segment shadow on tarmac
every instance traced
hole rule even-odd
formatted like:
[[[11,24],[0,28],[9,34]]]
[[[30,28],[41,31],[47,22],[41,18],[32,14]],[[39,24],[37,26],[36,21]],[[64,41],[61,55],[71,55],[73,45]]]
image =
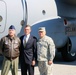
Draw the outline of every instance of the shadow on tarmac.
[[[76,66],[76,60],[74,61],[72,61],[68,62],[63,60],[60,52],[57,52],[54,60],[54,64],[61,64],[68,65],[72,65]]]

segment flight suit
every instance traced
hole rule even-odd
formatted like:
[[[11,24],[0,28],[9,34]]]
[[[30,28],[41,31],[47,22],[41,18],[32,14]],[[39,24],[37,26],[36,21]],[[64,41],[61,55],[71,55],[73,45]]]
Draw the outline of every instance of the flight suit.
[[[20,43],[21,43],[19,38],[16,36],[15,36],[11,39],[9,35],[6,36],[2,38],[0,44],[2,45],[0,47],[2,51],[2,54],[4,57],[2,68],[1,75],[8,75],[9,70],[11,67],[12,75],[18,75],[18,65],[19,59],[20,49],[19,51],[20,47]]]

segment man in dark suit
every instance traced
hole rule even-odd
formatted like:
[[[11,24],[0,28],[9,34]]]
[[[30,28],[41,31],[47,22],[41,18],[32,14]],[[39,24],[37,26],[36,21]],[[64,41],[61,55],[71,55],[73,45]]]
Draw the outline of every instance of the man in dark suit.
[[[36,37],[32,36],[31,34],[30,36],[31,29],[30,25],[26,25],[24,29],[24,31],[25,35],[23,35],[20,37],[21,41],[21,45],[20,56],[21,70],[21,75],[27,75],[27,70],[29,74],[30,75],[34,75],[34,66],[36,62],[36,56],[37,52],[36,54],[37,50],[37,41]]]

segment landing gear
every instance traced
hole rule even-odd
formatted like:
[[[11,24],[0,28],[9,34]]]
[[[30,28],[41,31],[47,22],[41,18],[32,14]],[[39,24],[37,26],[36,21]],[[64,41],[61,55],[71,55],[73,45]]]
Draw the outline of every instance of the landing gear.
[[[70,52],[72,45],[70,39],[69,38],[66,44],[64,44],[66,45],[60,48],[57,49],[60,51],[61,51],[62,57],[64,61],[72,61],[76,60],[76,53],[72,53]]]

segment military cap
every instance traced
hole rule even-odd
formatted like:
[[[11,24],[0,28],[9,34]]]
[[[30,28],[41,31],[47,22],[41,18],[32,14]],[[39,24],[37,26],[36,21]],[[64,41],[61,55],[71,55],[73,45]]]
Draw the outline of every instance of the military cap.
[[[45,27],[41,27],[40,26],[39,31],[46,31]]]
[[[14,25],[12,25],[8,28],[11,29],[15,29]]]

